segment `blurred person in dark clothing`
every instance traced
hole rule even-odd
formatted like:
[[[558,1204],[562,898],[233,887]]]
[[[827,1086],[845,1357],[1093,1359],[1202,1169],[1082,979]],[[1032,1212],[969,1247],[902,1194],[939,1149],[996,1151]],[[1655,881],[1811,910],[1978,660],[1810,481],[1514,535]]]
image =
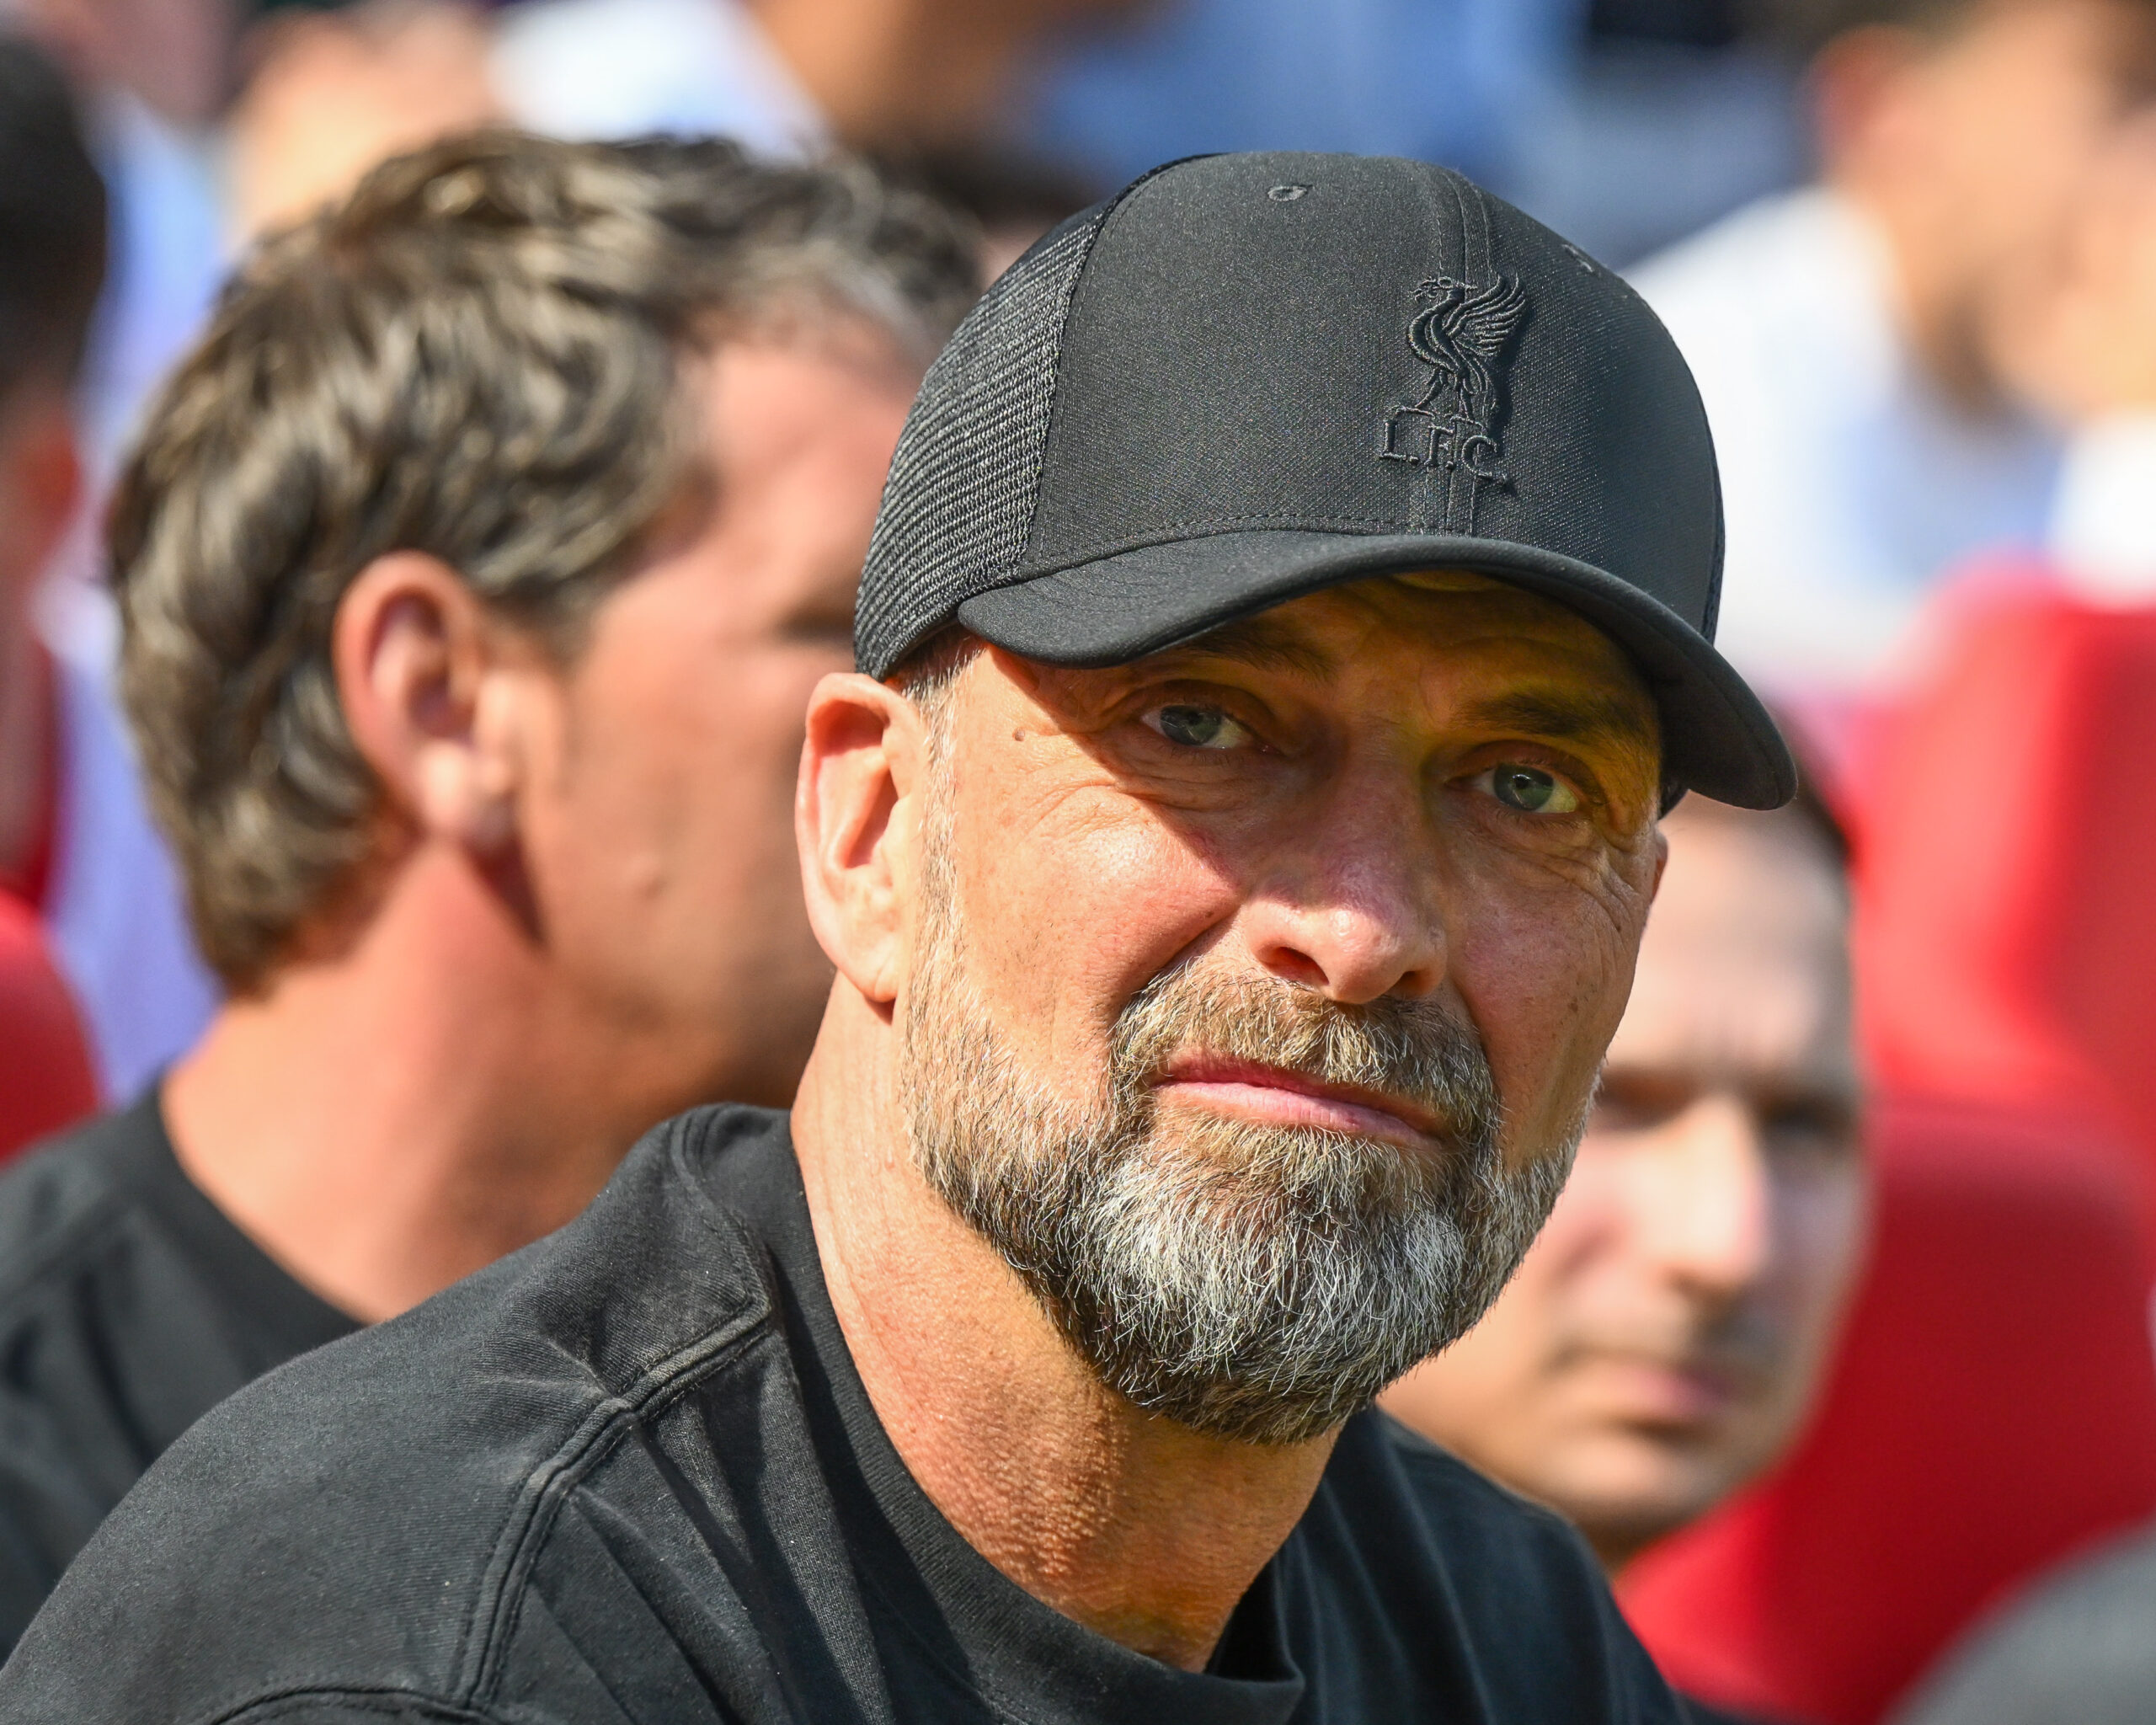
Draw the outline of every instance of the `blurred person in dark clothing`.
[[[2145,0],[1785,0],[1787,26],[1817,50],[1812,72],[1822,180],[1813,188],[1759,202],[1641,268],[1634,278],[1687,353],[1714,423],[1729,515],[1730,606],[1721,624],[1732,656],[1756,674],[1798,692],[1864,691],[1895,673],[1925,594],[1946,568],[1978,550],[2041,543],[2053,506],[2061,446],[2045,400],[2027,392],[2018,362],[2063,248],[2080,191],[2118,136],[2156,93],[2156,7]]]
[[[216,1400],[301,1350],[404,1308],[574,1216],[650,1123],[698,1100],[790,1098],[830,980],[797,889],[790,814],[807,692],[850,660],[852,595],[887,462],[922,366],[975,292],[971,233],[932,204],[853,167],[757,168],[728,145],[570,146],[497,133],[386,166],[342,209],[268,243],[250,259],[216,323],[159,402],[115,505],[112,554],[125,620],[125,686],[160,814],[184,862],[196,930],[232,994],[202,1042],[138,1106],[40,1152],[0,1181],[0,1632],[12,1641],[75,1551],[158,1451]]]
[[[1515,1489],[1560,1510],[1579,1525],[1613,1574],[1652,1541],[1694,1520],[1770,1466],[1795,1435],[1813,1397],[1861,1257],[1869,1191],[1858,1140],[1859,1079],[1852,1033],[1848,890],[1838,835],[1809,795],[1803,804],[1762,814],[1692,798],[1663,822],[1671,857],[1644,937],[1630,1001],[1617,1031],[1571,1179],[1518,1274],[1476,1328],[1389,1392],[1388,1411]]]

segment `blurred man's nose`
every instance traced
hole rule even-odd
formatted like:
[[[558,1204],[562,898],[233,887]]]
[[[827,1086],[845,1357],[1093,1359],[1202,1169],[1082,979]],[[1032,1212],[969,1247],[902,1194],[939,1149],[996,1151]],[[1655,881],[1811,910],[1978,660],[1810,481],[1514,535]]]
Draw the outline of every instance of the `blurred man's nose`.
[[[1764,1145],[1756,1117],[1743,1098],[1727,1092],[1705,1092],[1662,1127],[1637,1193],[1636,1237],[1659,1274],[1697,1297],[1719,1302],[1738,1298],[1767,1273],[1772,1249],[1771,1192]]]
[[[1244,913],[1244,926],[1254,957],[1271,973],[1348,1004],[1364,1004],[1390,994],[1420,999],[1440,987],[1446,973],[1446,941],[1437,890],[1437,862],[1428,835],[1428,814],[1412,779],[1381,782],[1373,777],[1335,786],[1323,820],[1311,823],[1311,836],[1272,867]]]

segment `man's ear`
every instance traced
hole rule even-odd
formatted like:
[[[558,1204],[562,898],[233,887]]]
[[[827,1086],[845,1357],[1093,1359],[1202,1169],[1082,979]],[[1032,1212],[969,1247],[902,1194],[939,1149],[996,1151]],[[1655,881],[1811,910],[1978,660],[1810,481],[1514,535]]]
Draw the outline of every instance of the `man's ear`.
[[[927,740],[920,713],[903,694],[862,674],[845,673],[825,676],[811,696],[797,792],[796,826],[807,907],[817,939],[840,972],[873,1005],[888,1007],[897,995],[909,936],[917,922],[921,869],[921,804],[927,766]]]
[[[1924,60],[1924,43],[1912,30],[1889,25],[1867,25],[1844,31],[1822,48],[1809,70],[1814,127],[1821,163],[1829,180],[1863,182],[1892,166],[1880,158],[1905,147],[1901,134],[1909,93],[1908,72]]]
[[[339,701],[355,743],[384,785],[392,804],[424,834],[457,842],[481,857],[497,857],[514,844],[520,752],[510,719],[513,681],[501,651],[503,633],[472,590],[447,566],[426,554],[400,551],[376,559],[355,579],[339,602],[333,628],[332,656]]]

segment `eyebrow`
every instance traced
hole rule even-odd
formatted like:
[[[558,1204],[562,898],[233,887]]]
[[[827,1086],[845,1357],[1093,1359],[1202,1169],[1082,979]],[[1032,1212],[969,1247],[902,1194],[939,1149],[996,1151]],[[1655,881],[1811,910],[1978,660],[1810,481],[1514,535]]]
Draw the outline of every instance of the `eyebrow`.
[[[1203,656],[1247,665],[1252,669],[1287,671],[1322,680],[1330,678],[1338,668],[1336,658],[1273,617],[1261,614],[1230,621],[1161,654]]]
[[[1552,741],[1600,742],[1636,750],[1652,759],[1659,750],[1658,725],[1639,704],[1610,691],[1586,687],[1561,691],[1515,691],[1470,702],[1463,715],[1468,722],[1496,729],[1518,729]]]

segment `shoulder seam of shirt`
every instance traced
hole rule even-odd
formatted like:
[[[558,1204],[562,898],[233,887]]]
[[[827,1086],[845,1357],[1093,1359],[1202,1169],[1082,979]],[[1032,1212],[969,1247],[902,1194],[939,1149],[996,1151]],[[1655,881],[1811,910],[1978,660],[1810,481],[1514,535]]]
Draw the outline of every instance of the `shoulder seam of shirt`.
[[[528,1475],[499,1536],[467,1622],[451,1689],[477,1706],[498,1680],[517,1622],[529,1572],[563,1501],[632,1424],[712,1373],[768,1331],[771,1309],[768,1300],[690,1343],[651,1367],[627,1391],[595,1402],[565,1442]]]

